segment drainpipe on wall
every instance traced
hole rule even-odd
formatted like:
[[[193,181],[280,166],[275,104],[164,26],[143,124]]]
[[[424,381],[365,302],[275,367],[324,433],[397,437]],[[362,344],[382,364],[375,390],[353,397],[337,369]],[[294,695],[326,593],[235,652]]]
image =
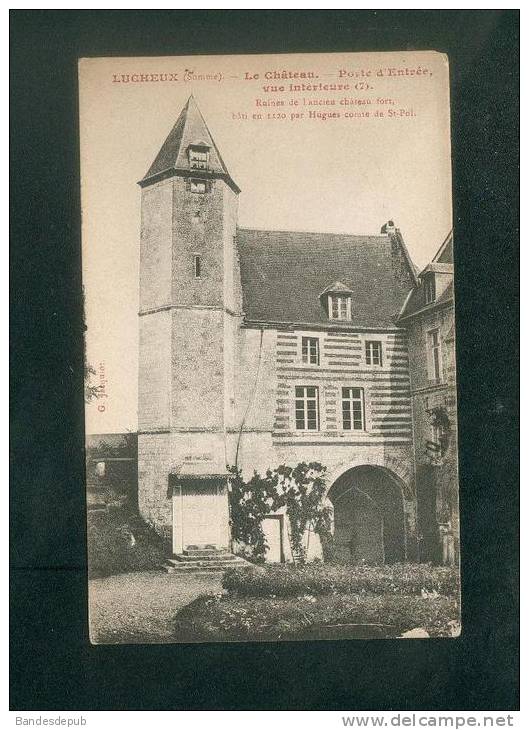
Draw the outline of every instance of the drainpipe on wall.
[[[238,458],[241,439],[243,430],[247,417],[256,394],[261,365],[264,330],[264,326],[260,326],[260,337],[258,359],[257,370],[255,380],[252,389],[241,423],[238,436],[235,459],[235,467],[238,468]]]
[[[260,335],[258,359],[257,370],[255,379],[250,396],[241,423],[239,430],[236,448],[234,469],[238,470],[238,458],[243,429],[257,390],[257,386],[260,373],[264,331],[264,327],[260,326]],[[231,511],[229,495],[228,493],[228,505],[229,521],[231,526]],[[230,548],[232,553],[234,547],[233,540],[230,528]],[[231,483],[229,478],[228,481],[228,490],[231,491]]]

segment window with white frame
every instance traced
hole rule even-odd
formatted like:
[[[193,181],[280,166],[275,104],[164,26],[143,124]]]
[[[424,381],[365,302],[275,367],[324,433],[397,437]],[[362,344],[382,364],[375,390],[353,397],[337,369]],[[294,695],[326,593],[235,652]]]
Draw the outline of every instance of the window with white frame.
[[[312,337],[302,337],[302,362],[308,364],[319,365],[320,356],[319,353],[319,339]]]
[[[382,366],[382,341],[365,341],[365,350],[366,364],[371,365]]]
[[[344,387],[342,390],[342,424],[344,430],[365,430],[364,394],[363,389],[355,387]]]
[[[428,376],[429,380],[439,381],[442,377],[442,365],[441,342],[439,328],[427,331],[427,354]]]
[[[209,150],[205,147],[189,147],[189,163],[191,169],[195,169],[208,170],[209,154]]]
[[[350,296],[342,294],[329,294],[329,319],[344,320],[351,319],[351,301]]]
[[[319,404],[318,387],[314,386],[295,386],[295,417],[297,430],[308,430],[317,431],[319,428]]]

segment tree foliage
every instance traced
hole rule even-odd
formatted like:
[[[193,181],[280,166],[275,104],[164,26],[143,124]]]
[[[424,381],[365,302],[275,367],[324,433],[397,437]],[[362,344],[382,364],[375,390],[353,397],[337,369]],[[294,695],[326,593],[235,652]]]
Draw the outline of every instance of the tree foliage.
[[[92,378],[97,375],[95,368],[88,362],[86,354],[86,338],[85,340],[85,344],[83,373],[84,377],[84,397],[86,404],[100,397],[100,388],[99,384],[95,385],[92,384]],[[83,287],[82,297],[83,303],[83,329],[86,333],[87,329],[86,320],[86,315],[85,292]]]
[[[100,385],[92,385],[92,377],[96,375],[96,370],[89,363],[85,361],[84,370],[84,380],[85,402],[89,402],[100,397]]]

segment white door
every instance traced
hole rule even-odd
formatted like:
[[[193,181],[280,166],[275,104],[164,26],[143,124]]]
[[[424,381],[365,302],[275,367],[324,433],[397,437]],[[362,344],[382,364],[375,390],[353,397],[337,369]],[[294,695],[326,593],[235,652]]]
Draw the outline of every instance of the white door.
[[[268,547],[265,556],[265,560],[268,562],[278,563],[282,562],[282,556],[283,552],[282,547],[282,516],[276,516],[274,517],[268,517],[263,520],[262,525],[264,534]]]
[[[217,486],[205,485],[198,488],[186,485],[183,489],[183,542],[184,548],[190,545],[202,546],[209,544],[218,546],[220,542],[220,501],[219,490]]]

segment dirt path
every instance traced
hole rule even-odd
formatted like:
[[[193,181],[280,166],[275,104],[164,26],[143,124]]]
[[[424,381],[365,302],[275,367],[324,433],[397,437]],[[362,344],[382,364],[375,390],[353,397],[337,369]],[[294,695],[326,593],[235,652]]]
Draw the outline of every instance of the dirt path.
[[[89,580],[90,628],[91,643],[99,644],[122,643],[163,643],[171,641],[173,619],[178,609],[205,593],[218,593],[221,589],[221,575],[204,575],[198,574],[181,576],[158,571],[130,573]]]

